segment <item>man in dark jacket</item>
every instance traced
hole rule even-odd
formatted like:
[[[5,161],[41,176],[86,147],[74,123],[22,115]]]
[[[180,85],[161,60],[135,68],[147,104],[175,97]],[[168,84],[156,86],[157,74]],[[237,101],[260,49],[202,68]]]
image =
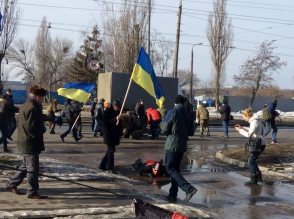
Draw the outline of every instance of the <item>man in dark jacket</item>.
[[[75,121],[76,117],[75,118],[76,109],[72,106],[71,101],[70,99],[67,99],[64,105],[66,107],[63,110],[63,117],[65,117],[69,126],[68,130],[61,135],[60,136],[61,139],[64,143],[64,139],[71,131],[72,129],[73,135],[73,136],[76,142],[77,142],[82,138],[78,138],[77,135],[77,131],[75,125],[73,128],[73,125]]]
[[[278,144],[276,137],[278,129],[275,123],[276,111],[275,111],[277,104],[277,99],[273,99],[271,103],[268,104],[268,111],[271,115],[271,118],[269,120],[265,121],[266,128],[265,131],[265,136],[266,136],[270,133],[271,129],[273,129],[272,134],[272,144]]]
[[[224,131],[224,136],[221,137],[225,139],[229,138],[228,133],[228,126],[230,117],[231,109],[230,107],[225,100],[223,100],[222,105],[223,106],[220,106],[218,111],[221,115],[222,124]]]
[[[147,126],[145,114],[144,100],[142,99],[136,104],[135,111],[138,119],[140,119],[141,125],[143,129],[144,134],[146,130],[146,124]]]
[[[84,109],[85,108],[81,106],[80,103],[74,100],[73,99],[71,103],[74,110],[73,115],[74,113],[75,121],[78,117],[77,123],[76,121],[76,126],[77,132],[79,137],[83,137],[82,132],[81,134],[82,128],[82,123],[80,114]]]
[[[117,174],[117,173],[114,169],[114,154],[116,145],[119,145],[121,137],[122,137],[122,131],[121,120],[120,122],[121,115],[119,115],[120,109],[122,106],[120,101],[118,100],[114,100],[111,106],[105,110],[102,119],[104,126],[104,131],[103,135],[104,139],[104,143],[107,145],[107,149],[106,153],[101,162],[99,166],[99,169],[106,171],[110,173]]]
[[[7,137],[9,140],[14,140],[11,137],[13,134],[16,128],[16,125],[15,112],[11,112],[10,121],[10,122],[8,126],[8,130]],[[5,100],[8,101],[11,106],[14,107],[14,104],[12,92],[10,88],[9,87],[6,91],[6,93],[4,97]]]
[[[18,127],[17,150],[23,155],[23,161],[17,172],[15,174],[6,184],[6,188],[10,190],[14,193],[18,195],[23,194],[16,189],[27,175],[27,197],[33,199],[46,199],[48,196],[43,196],[38,193],[39,185],[38,181],[39,169],[39,154],[45,150],[43,136],[46,130],[43,118],[46,116],[42,114],[42,102],[45,95],[47,91],[42,86],[35,85],[30,88],[29,95],[29,99],[20,107],[18,121]]]
[[[165,145],[166,154],[165,161],[166,161],[165,165],[167,172],[171,178],[171,187],[169,191],[169,195],[167,196],[167,200],[171,202],[176,202],[177,200],[178,186],[186,193],[186,197],[183,202],[188,202],[197,191],[197,189],[190,184],[180,173],[180,166],[182,158],[184,153],[187,149],[187,144],[188,136],[194,136],[193,119],[189,113],[185,109],[183,105],[184,103],[184,97],[181,95],[177,95],[174,102],[175,106],[173,110],[169,110],[163,122],[162,131],[167,137]]]
[[[97,97],[96,99],[95,97],[91,105],[91,111],[90,109],[92,120],[91,127],[92,133],[94,131],[95,121],[95,111],[96,105],[98,101]]]
[[[1,94],[0,97],[0,129],[1,133],[0,144],[2,144],[3,148],[3,152],[8,152],[7,143],[8,131],[9,133],[8,127],[11,122],[11,119],[14,114],[15,113],[19,111],[19,108],[15,107],[15,106],[4,99],[4,96],[6,95]]]
[[[100,130],[100,136],[103,136],[103,125],[102,118],[104,110],[104,103],[105,101],[102,97],[96,105],[95,109],[95,113],[94,117],[95,119],[95,124],[93,133],[93,137],[97,137],[97,134],[99,128]]]

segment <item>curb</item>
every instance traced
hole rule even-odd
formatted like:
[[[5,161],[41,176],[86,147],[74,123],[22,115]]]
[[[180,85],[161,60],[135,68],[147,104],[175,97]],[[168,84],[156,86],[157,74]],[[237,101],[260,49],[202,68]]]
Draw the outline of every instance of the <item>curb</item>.
[[[222,151],[217,151],[215,157],[227,163],[235,165],[241,167],[249,168],[247,162],[245,162],[238,160],[226,157],[226,156],[222,154]],[[286,174],[277,172],[272,170],[271,168],[266,167],[262,166],[258,166],[261,172],[268,172],[266,173],[272,174],[276,176],[284,177],[290,179],[294,179],[294,176],[290,176]]]

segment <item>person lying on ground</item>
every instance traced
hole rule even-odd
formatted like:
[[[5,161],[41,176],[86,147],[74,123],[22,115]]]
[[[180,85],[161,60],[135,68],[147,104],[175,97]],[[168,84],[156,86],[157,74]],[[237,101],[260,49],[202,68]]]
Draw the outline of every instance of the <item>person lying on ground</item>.
[[[154,160],[148,160],[148,161],[144,163],[140,160],[142,159],[137,159],[133,165],[132,165],[135,171],[141,176],[149,176],[154,178],[159,177],[168,177],[169,175],[166,171],[166,169],[164,165],[162,164],[163,162],[163,160],[162,160],[158,162]]]

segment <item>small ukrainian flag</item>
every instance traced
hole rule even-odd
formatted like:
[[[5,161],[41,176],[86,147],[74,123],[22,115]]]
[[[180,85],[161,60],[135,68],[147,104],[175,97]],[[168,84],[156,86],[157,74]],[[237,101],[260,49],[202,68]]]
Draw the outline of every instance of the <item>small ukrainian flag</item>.
[[[69,83],[65,85],[58,89],[57,88],[58,95],[65,96],[63,97],[69,98],[75,100],[79,102],[83,102],[85,104],[89,99],[94,88],[95,88],[96,84],[90,83]]]

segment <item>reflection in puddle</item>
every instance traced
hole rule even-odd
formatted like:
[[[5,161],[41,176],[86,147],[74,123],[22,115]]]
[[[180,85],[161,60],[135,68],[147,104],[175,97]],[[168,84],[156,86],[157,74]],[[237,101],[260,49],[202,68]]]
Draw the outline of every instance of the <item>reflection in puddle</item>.
[[[226,170],[222,168],[217,168],[213,167],[209,164],[202,158],[198,159],[191,159],[186,156],[183,156],[182,163],[181,162],[182,170],[180,171],[184,172],[188,172],[192,173],[197,172],[226,172]]]

